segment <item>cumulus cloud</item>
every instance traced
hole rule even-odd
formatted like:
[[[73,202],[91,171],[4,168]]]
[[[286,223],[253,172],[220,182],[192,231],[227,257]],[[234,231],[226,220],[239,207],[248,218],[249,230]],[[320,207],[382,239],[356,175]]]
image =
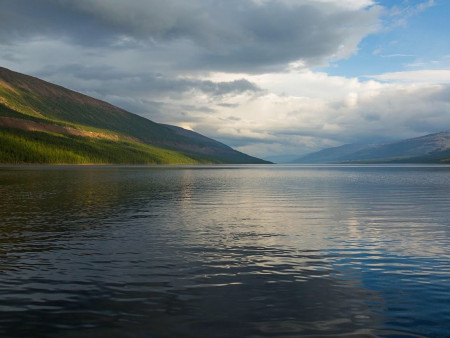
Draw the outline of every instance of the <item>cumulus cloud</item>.
[[[379,142],[418,136],[427,133],[450,129],[450,87],[444,84],[408,83],[384,83],[376,81],[361,81],[355,78],[333,77],[309,71],[297,74],[296,81],[302,84],[302,88],[310,88],[304,97],[301,91],[285,94],[281,89],[277,94],[275,90],[249,93],[238,96],[234,95],[214,102],[208,101],[208,105],[214,108],[214,114],[197,112],[189,115],[197,118],[190,121],[190,127],[208,134],[212,134],[243,151],[250,151],[256,155],[265,157],[272,154],[302,154],[328,146],[359,142]],[[190,100],[192,106],[206,105],[200,96],[193,98],[184,98],[183,102]],[[264,79],[258,82],[258,76],[248,78],[258,86],[263,86]],[[288,77],[288,74],[277,74],[280,79]],[[335,94],[326,95],[319,84],[326,92]],[[180,116],[172,116],[176,121]],[[232,118],[237,115],[239,119]]]

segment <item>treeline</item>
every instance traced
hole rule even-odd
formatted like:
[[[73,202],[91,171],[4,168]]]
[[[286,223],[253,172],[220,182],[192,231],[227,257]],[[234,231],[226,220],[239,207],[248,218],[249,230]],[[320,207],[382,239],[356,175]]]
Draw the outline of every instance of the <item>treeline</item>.
[[[28,163],[51,164],[162,164],[166,163],[177,164],[194,164],[207,161],[200,159],[194,159],[180,152],[165,149],[130,141],[115,141],[77,136],[57,134],[37,131],[29,131],[7,128],[0,128],[0,163],[17,164]]]

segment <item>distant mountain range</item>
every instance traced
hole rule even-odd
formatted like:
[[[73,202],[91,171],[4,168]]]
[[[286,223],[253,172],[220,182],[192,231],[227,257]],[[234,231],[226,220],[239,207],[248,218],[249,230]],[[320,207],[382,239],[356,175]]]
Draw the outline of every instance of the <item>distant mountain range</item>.
[[[208,163],[271,163],[234,150],[226,145],[197,133],[174,126],[159,124],[104,102],[45,81],[0,67],[0,163],[47,163],[102,164],[185,164]]]
[[[450,132],[446,131],[386,144],[375,144],[371,145],[365,144],[349,144],[337,147],[329,148],[303,156],[291,163],[387,163],[450,163]]]

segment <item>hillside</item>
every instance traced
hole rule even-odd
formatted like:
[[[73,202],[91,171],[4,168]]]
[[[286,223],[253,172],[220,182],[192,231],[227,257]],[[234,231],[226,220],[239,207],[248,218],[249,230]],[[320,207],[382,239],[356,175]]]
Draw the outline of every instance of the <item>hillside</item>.
[[[196,133],[173,126],[159,124],[104,102],[45,81],[0,67],[0,163],[115,163],[146,164],[239,163],[269,163],[237,151],[219,142]]]
[[[450,163],[450,132],[440,132],[419,137],[400,141],[386,144],[372,145],[346,145],[338,147],[325,149],[318,152],[312,153],[295,160],[293,163]]]

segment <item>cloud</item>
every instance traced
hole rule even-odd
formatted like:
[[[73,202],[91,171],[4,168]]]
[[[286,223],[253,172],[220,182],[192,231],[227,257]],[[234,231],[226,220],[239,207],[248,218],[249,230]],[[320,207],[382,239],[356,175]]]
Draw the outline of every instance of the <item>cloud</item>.
[[[221,0],[144,0],[79,0],[75,1],[59,0],[42,0],[37,2],[22,0],[0,3],[0,13],[4,13],[0,26],[0,37],[6,40],[27,41],[42,37],[64,41],[108,52],[124,49],[146,54],[154,60],[156,65],[165,65],[167,69],[188,70],[211,70],[259,72],[281,69],[291,62],[302,59],[307,66],[323,64],[330,60],[348,57],[357,50],[357,46],[361,39],[376,29],[380,8],[369,1],[357,1],[356,5],[350,1],[283,1]]]
[[[450,129],[450,85],[440,84],[413,83],[409,84],[383,83],[376,81],[363,81],[341,77],[330,77],[323,73],[306,72],[297,74],[297,82],[302,84],[302,88],[308,88],[308,83],[312,84],[307,96],[303,96],[300,92],[287,95],[271,91],[235,96],[210,104],[215,109],[214,114],[196,113],[196,119],[189,122],[193,129],[215,137],[244,151],[263,157],[271,155],[296,154],[300,155],[326,147],[347,143],[362,142],[379,142],[412,137],[434,132]],[[192,106],[201,105],[202,97],[191,98]],[[264,86],[254,77],[248,78],[257,85]],[[231,115],[239,116],[240,120],[226,119]],[[279,79],[288,76],[285,74],[278,74]],[[337,96],[323,92],[330,93],[338,92]]]
[[[413,57],[416,55],[408,54],[389,54],[387,55],[381,55],[379,56],[383,58],[387,58],[404,57]]]
[[[389,18],[390,17],[394,19],[390,24],[391,28],[397,26],[403,26],[407,24],[408,20],[413,17],[418,15],[429,8],[435,6],[435,0],[426,0],[413,5],[412,5],[407,1],[400,5],[393,6],[388,13]]]
[[[192,122],[197,121],[207,115],[214,114],[217,108],[234,106],[232,104],[222,103],[234,97],[242,95],[249,96],[256,96],[264,92],[259,86],[242,77],[226,81],[218,81],[204,80],[197,78],[169,76],[160,73],[144,72],[139,73],[118,71],[111,67],[105,65],[99,66],[89,66],[77,64],[69,64],[61,66],[49,66],[38,72],[37,76],[45,78],[57,83],[60,74],[64,74],[64,84],[70,88],[111,103],[130,111],[141,115],[155,121],[187,126]]]
[[[422,70],[412,71],[394,72],[381,74],[367,77],[382,81],[398,82],[411,83],[443,83],[450,84],[450,70],[443,69],[441,70]],[[422,64],[409,65],[412,66],[418,66]]]
[[[419,14],[425,10],[436,5],[434,0],[426,0],[413,5],[408,4],[408,1],[406,1],[406,6],[394,6],[392,9],[390,14],[393,16],[401,16],[405,18],[407,18],[418,15]]]

